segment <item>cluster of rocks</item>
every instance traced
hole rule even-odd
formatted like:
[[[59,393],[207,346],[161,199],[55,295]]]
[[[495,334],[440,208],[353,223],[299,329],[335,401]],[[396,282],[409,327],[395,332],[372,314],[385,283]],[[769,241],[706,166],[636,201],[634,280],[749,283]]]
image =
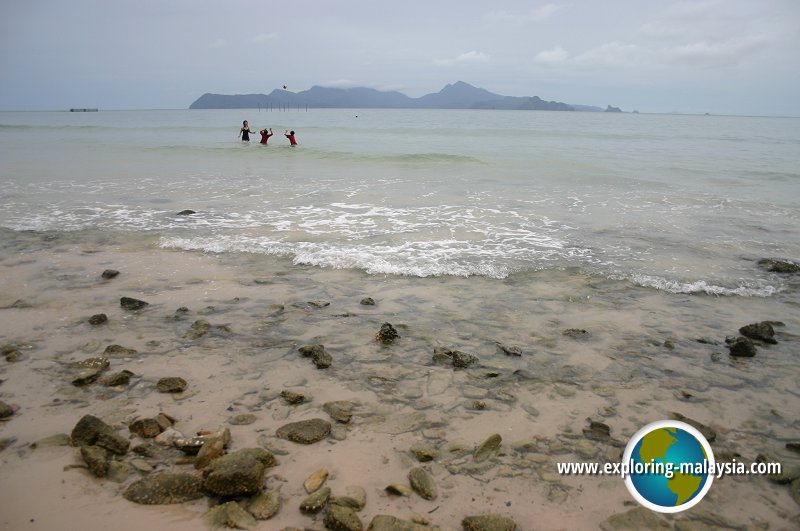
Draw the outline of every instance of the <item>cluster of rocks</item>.
[[[726,338],[726,342],[732,357],[752,357],[756,355],[757,351],[756,344],[766,345],[769,344],[777,344],[775,337],[774,326],[783,326],[783,322],[773,321],[762,321],[764,322],[755,323],[744,326],[739,329],[740,336]]]
[[[450,364],[456,369],[463,369],[471,367],[480,360],[477,356],[458,350],[453,350],[442,347],[435,347],[432,358],[433,362]]]
[[[129,385],[131,379],[136,374],[126,369],[101,377],[111,366],[110,360],[106,357],[92,357],[69,363],[67,367],[72,370],[71,383],[79,387],[90,385],[96,382],[107,387],[116,387]],[[181,377],[168,376],[160,378],[156,384],[156,389],[163,393],[182,393],[187,387],[187,382]],[[111,355],[134,356],[138,351],[115,345],[109,345],[103,354]]]

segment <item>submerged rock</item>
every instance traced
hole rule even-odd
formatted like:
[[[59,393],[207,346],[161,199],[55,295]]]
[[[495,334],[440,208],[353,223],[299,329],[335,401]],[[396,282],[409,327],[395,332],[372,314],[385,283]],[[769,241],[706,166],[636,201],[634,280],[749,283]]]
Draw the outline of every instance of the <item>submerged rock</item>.
[[[411,470],[408,476],[412,489],[423,498],[429,500],[435,500],[438,496],[438,488],[432,476],[424,469],[420,467],[416,467]]]
[[[103,324],[108,322],[108,318],[106,314],[100,313],[101,314],[96,314],[89,317],[88,320],[89,324],[96,326]]]
[[[652,530],[663,529],[670,529],[670,524],[654,512],[642,507],[639,507],[623,513],[616,514],[610,517],[601,523],[599,527],[604,531],[638,531],[644,529]]]
[[[130,383],[130,379],[133,375],[132,371],[126,370],[122,370],[122,371],[109,375],[101,380],[100,384],[101,383],[106,386],[111,387],[127,385]]]
[[[521,348],[517,346],[511,346],[505,345],[501,343],[496,343],[497,347],[505,354],[511,356],[521,356],[522,352]]]
[[[345,495],[341,496],[332,497],[330,501],[331,504],[349,507],[357,511],[362,510],[366,504],[367,495],[364,488],[357,486],[347,487],[345,491]]]
[[[340,505],[332,505],[328,511],[324,518],[324,524],[326,528],[336,531],[363,531],[363,524],[352,508]]]
[[[273,454],[261,448],[250,448],[240,450],[218,458],[211,462],[203,471],[203,486],[206,491],[218,496],[240,496],[258,493],[263,488],[263,478],[266,468],[274,466],[278,463]]]
[[[671,415],[672,419],[688,424],[698,430],[707,440],[710,443],[716,441],[717,433],[712,428],[693,419],[686,417],[680,413],[672,412]]]
[[[333,402],[328,402],[323,405],[323,410],[329,414],[335,421],[342,423],[349,423],[352,417],[352,411],[354,407],[353,403],[349,401],[331,401]]]
[[[739,329],[740,334],[748,338],[762,341],[766,343],[777,344],[777,342],[774,338],[775,333],[772,325],[768,322],[761,322],[759,323],[749,324]]]
[[[113,355],[126,357],[130,357],[135,356],[139,352],[136,350],[131,348],[127,348],[117,344],[113,344],[108,346],[107,346],[103,353],[106,355]]]
[[[440,531],[440,527],[432,527],[409,521],[399,519],[393,516],[387,515],[378,515],[373,518],[367,530],[368,531]]]
[[[588,331],[584,329],[570,328],[571,329],[566,329],[562,331],[562,335],[567,337],[578,338],[588,337]]]
[[[498,434],[493,434],[477,447],[473,455],[474,461],[479,462],[485,461],[490,455],[498,450],[502,442],[502,437]]]
[[[122,297],[120,300],[120,304],[122,309],[130,311],[136,311],[144,308],[150,304],[146,302],[138,299],[128,297]]]
[[[324,487],[304,499],[300,504],[300,511],[304,513],[315,514],[321,511],[328,502],[332,490],[328,487]]]
[[[375,334],[375,340],[385,345],[391,344],[400,337],[396,329],[389,323],[385,321],[381,326],[380,330]]]
[[[297,350],[305,357],[311,357],[313,362],[318,369],[322,369],[330,367],[332,363],[332,357],[325,349],[323,345],[319,344],[315,345],[310,345],[301,347]]]
[[[275,490],[270,490],[258,494],[249,500],[247,508],[252,515],[257,519],[262,520],[266,520],[271,518],[278,513],[281,507],[282,503],[281,497],[279,491]]]
[[[419,462],[428,462],[433,460],[438,457],[439,453],[434,447],[428,444],[418,443],[411,446],[410,450],[411,452]]]
[[[73,429],[71,435],[72,444],[77,447],[94,445],[99,446],[119,455],[124,455],[130,446],[130,442],[117,434],[116,430],[97,417],[90,415],[86,415],[81,418]]]
[[[583,428],[583,435],[589,439],[598,440],[608,440],[610,437],[610,428],[607,424],[589,419],[590,425],[588,428]]]
[[[469,516],[462,519],[462,526],[464,531],[515,531],[518,525],[511,519],[507,517],[491,514],[485,515]]]
[[[206,520],[212,528],[217,528],[221,527],[237,529],[253,529],[258,525],[256,520],[252,514],[246,510],[237,501],[230,501],[211,508],[206,514]]]
[[[311,444],[319,441],[327,437],[331,430],[331,424],[323,419],[317,418],[308,420],[291,423],[280,427],[276,432],[277,437],[301,444]]]
[[[360,304],[362,305],[369,306],[373,306],[376,304],[373,298],[369,297],[366,297],[361,299]]]
[[[452,351],[453,368],[467,368],[479,361],[477,357],[471,354],[460,351]]]
[[[397,496],[408,497],[412,495],[414,491],[409,487],[403,484],[396,483],[388,485],[384,490],[388,494]]]
[[[788,260],[772,259],[762,259],[757,262],[759,267],[768,271],[777,273],[786,274],[800,273],[800,264]]]
[[[109,456],[107,450],[98,446],[91,445],[89,446],[82,446],[80,450],[81,456],[84,461],[87,465],[90,472],[96,477],[103,478],[107,476],[109,465]]]
[[[164,393],[179,393],[185,390],[187,386],[187,382],[183,378],[177,377],[164,377],[158,381],[156,386],[158,391]]]
[[[211,325],[208,321],[202,320],[197,320],[191,325],[189,330],[184,334],[183,339],[185,340],[192,341],[198,339],[207,335],[211,329]]]
[[[106,269],[101,273],[101,277],[104,279],[112,279],[118,276],[121,273],[117,270],[111,269]]]
[[[196,476],[184,473],[165,473],[150,475],[131,484],[123,494],[124,498],[134,503],[150,505],[158,505],[182,503],[203,497],[203,482]]]
[[[733,340],[729,345],[730,356],[737,357],[751,357],[756,356],[757,350],[752,340],[741,336]]]
[[[289,390],[283,390],[279,395],[290,405],[298,405],[303,403],[307,401],[306,395]]]
[[[182,216],[186,216],[195,214],[197,212],[188,208],[177,213],[176,215]]]

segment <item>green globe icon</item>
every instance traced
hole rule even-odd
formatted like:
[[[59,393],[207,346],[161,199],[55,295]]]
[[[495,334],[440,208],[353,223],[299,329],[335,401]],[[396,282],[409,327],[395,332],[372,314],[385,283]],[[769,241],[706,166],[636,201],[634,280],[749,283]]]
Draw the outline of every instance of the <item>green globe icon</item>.
[[[647,425],[634,435],[629,442],[624,453],[623,462],[628,464],[629,470],[625,483],[630,493],[639,503],[652,510],[665,513],[672,513],[685,510],[695,505],[705,496],[713,480],[714,458],[709,443],[694,427],[680,421],[659,421]]]

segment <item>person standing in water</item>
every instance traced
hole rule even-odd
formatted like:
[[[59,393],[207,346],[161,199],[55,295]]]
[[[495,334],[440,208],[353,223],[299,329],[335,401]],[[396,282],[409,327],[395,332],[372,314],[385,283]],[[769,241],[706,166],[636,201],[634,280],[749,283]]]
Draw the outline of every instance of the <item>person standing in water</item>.
[[[249,125],[247,120],[244,120],[243,123],[241,130],[240,128],[239,138],[240,136],[242,142],[249,142],[249,136],[250,132]]]
[[[296,132],[292,131],[287,132],[285,129],[284,135],[289,139],[291,147],[292,146],[296,146],[297,142],[295,138],[295,133]]]
[[[267,144],[269,137],[273,136],[272,130],[270,127],[269,132],[268,134],[267,129],[268,128],[265,128],[258,132],[261,134],[261,138],[260,143],[264,145],[268,145]]]

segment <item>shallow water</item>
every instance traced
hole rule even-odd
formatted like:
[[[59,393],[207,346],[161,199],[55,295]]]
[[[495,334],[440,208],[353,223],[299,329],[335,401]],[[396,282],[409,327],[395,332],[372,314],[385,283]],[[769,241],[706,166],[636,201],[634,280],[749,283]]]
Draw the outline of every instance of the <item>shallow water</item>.
[[[285,508],[264,529],[312,524],[297,510],[306,476],[326,466],[334,493],[359,484],[369,493],[362,521],[382,513],[410,519],[414,512],[450,530],[469,512],[497,512],[514,518],[522,529],[593,529],[606,518],[636,506],[619,478],[557,476],[556,461],[616,462],[628,438],[646,424],[678,412],[718,431],[713,452],[751,462],[759,453],[792,466],[799,464],[784,443],[798,440],[800,303],[797,277],[765,272],[755,262],[762,257],[799,257],[800,120],[791,119],[472,111],[358,111],[313,110],[250,116],[251,124],[297,129],[301,147],[235,143],[241,111],[179,111],[75,113],[0,113],[0,269],[5,286],[0,295],[0,346],[17,345],[23,359],[0,363],[0,400],[19,405],[18,414],[0,425],[0,439],[13,439],[0,456],[0,485],[8,511],[0,511],[0,528],[120,526],[119,515],[139,526],[197,529],[206,501],[171,507],[138,507],[120,498],[123,486],[68,467],[81,461],[71,448],[30,449],[30,442],[70,429],[85,412],[124,427],[132,418],[169,412],[183,433],[219,429],[238,413],[255,414],[254,425],[230,425],[235,449],[258,445],[277,451],[281,464],[267,473],[267,488],[281,488]],[[671,519],[740,526],[796,528],[797,507],[785,488],[761,476],[717,479],[702,504]],[[354,420],[325,441],[305,448],[274,438],[275,429],[290,421],[322,416],[322,404],[331,400],[355,401]],[[73,387],[68,363],[101,354],[113,343],[137,350],[137,355],[111,359],[111,371],[128,369],[136,375],[127,388]],[[440,487],[437,501],[388,497],[383,487],[404,482],[415,461],[409,449],[422,441],[437,448],[440,456],[428,466]],[[733,359],[723,341],[745,324],[775,320],[778,345],[760,346],[755,358]],[[479,357],[477,365],[461,371],[433,360],[435,348],[459,350]],[[335,359],[330,369],[318,370],[296,350],[320,342]],[[158,377],[179,374],[190,383],[185,394],[173,398],[154,391]],[[501,451],[483,463],[473,462],[472,449],[494,433],[502,435]],[[590,418],[610,425],[611,440],[597,443],[582,436]],[[395,326],[401,338],[388,347],[373,340],[385,321]],[[292,408],[278,397],[283,389],[307,393],[313,400]],[[118,306],[122,295],[148,300],[148,309],[130,314]],[[186,339],[192,324],[201,319],[218,328],[200,339]],[[93,328],[85,320],[102,311],[109,324]],[[107,267],[122,271],[115,280],[99,279]],[[157,470],[171,470],[173,462],[153,460]]]
[[[27,444],[54,433],[67,432],[87,412],[117,423],[163,411],[175,416],[183,433],[222,427],[237,413],[254,413],[255,424],[231,427],[235,448],[262,445],[279,452],[280,465],[268,471],[267,488],[281,487],[285,507],[264,529],[312,522],[296,509],[303,496],[302,481],[318,467],[329,468],[334,493],[356,484],[368,490],[368,504],[361,516],[365,522],[380,513],[409,518],[415,512],[446,528],[457,528],[462,517],[471,512],[496,512],[513,517],[522,529],[593,529],[605,518],[628,509],[632,501],[619,478],[557,476],[554,463],[570,461],[615,462],[629,437],[645,424],[679,412],[718,430],[714,452],[734,452],[747,463],[761,453],[790,465],[799,461],[782,447],[797,438],[798,378],[797,347],[800,313],[793,293],[754,298],[675,294],[573,270],[520,272],[504,278],[392,276],[293,264],[288,258],[254,254],[212,255],[157,247],[155,238],[105,232],[37,233],[4,231],[1,267],[8,286],[1,298],[0,344],[23,344],[24,360],[2,365],[2,400],[21,404],[20,415],[0,427],[2,436],[17,439],[3,454],[3,490],[18,509],[2,516],[5,527],[13,530],[33,516],[45,527],[56,519],[23,493],[37,490],[58,499],[52,485],[65,480],[69,494],[57,504],[59,522],[109,523],[108,507],[141,521],[168,521],[179,528],[197,527],[205,502],[175,507],[136,507],[116,497],[124,486],[61,467],[80,461],[69,449],[29,450]],[[796,509],[785,488],[760,477],[731,477],[716,481],[704,503],[677,518],[722,518],[737,525],[791,526]],[[306,447],[273,438],[274,431],[285,422],[327,416],[320,407],[329,400],[355,401],[354,419],[331,440]],[[126,368],[136,374],[127,388],[72,387],[66,363],[99,354],[111,343],[138,350],[137,356],[111,359],[111,372]],[[415,461],[408,449],[422,441],[439,449],[439,457],[429,466],[440,488],[439,500],[387,497],[382,488],[403,481]],[[755,359],[731,359],[722,341],[746,323],[781,319],[777,345],[760,348]],[[478,365],[463,371],[432,361],[435,347],[463,350],[480,358]],[[330,369],[318,370],[296,351],[299,345],[322,343],[335,361]],[[154,392],[156,379],[177,374],[189,381],[189,390],[176,399]],[[472,461],[472,450],[494,432],[503,436],[502,451],[482,464]],[[610,425],[612,440],[592,442],[581,435],[590,418]],[[231,329],[194,340],[185,337],[193,322],[201,319]],[[373,340],[383,322],[391,322],[402,337],[387,347]],[[312,396],[311,402],[290,408],[278,396],[286,388]],[[150,301],[149,308],[132,314],[118,307],[122,295]],[[92,328],[85,318],[101,311],[109,316],[109,324]],[[107,282],[98,277],[103,268],[118,268],[122,275]],[[507,356],[497,345],[519,348],[520,356]],[[566,329],[587,330],[576,338],[563,334]],[[359,303],[369,295],[376,306]],[[162,471],[173,465],[155,462]]]

